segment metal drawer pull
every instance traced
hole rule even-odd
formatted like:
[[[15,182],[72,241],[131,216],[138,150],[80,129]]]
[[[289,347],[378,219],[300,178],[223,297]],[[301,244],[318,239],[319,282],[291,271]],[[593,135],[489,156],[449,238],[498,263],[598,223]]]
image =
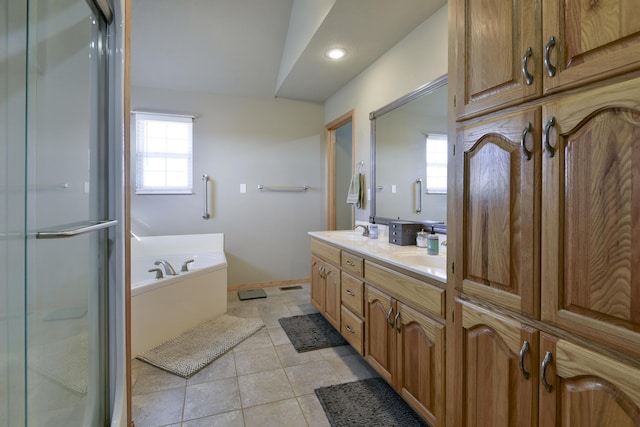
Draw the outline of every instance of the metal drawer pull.
[[[346,325],[345,328],[348,332],[353,333],[355,334],[356,332],[350,325]]]
[[[549,139],[549,133],[552,127],[554,127],[556,123],[556,119],[552,115],[545,126],[544,133],[545,134],[544,138],[545,150],[547,153],[549,157],[553,157],[555,153],[556,149],[550,145]]]
[[[401,331],[400,312],[398,311],[394,319],[395,326],[397,331],[400,332],[402,332]]]
[[[345,293],[350,296],[355,296],[355,293],[349,289],[346,289]]]
[[[547,381],[546,377],[546,373],[548,366],[552,363],[553,357],[551,352],[546,352],[542,363],[542,367],[541,380],[547,392],[551,392],[552,390],[552,385]]]
[[[523,155],[526,160],[530,160],[532,156],[532,151],[528,150],[526,146],[526,139],[527,135],[531,132],[532,128],[532,126],[530,122],[525,126],[525,127],[522,134],[521,142],[521,146]]]
[[[355,265],[352,261],[348,260],[346,262],[349,266],[354,267],[355,267]]]
[[[102,220],[100,221],[87,221],[68,225],[58,230],[40,231],[36,233],[36,239],[46,239],[67,238],[111,227],[117,224],[118,220]]]
[[[532,56],[532,51],[531,47],[528,47],[523,57],[522,62],[522,73],[524,78],[527,85],[531,85],[533,82],[533,77],[528,71],[527,67],[528,63],[528,59]]]
[[[525,369],[524,364],[524,360],[526,353],[530,352],[530,348],[529,341],[525,340],[521,349],[519,353],[519,365],[520,371],[525,379],[529,379],[530,375],[530,373]]]
[[[550,61],[550,53],[551,49],[555,46],[556,42],[555,36],[551,36],[545,48],[544,61],[545,66],[547,70],[549,77],[554,77],[556,73],[556,68]]]
[[[393,307],[391,307],[388,312],[386,318],[387,316],[388,323],[392,328],[394,327],[393,318],[392,320]]]

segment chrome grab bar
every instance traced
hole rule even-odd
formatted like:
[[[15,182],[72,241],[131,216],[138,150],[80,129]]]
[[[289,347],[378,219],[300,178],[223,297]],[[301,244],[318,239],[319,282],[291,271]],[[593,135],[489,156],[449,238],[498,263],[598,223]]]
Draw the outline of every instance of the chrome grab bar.
[[[74,236],[103,229],[108,228],[117,224],[118,220],[101,220],[97,221],[88,221],[67,225],[60,229],[36,232],[36,239],[49,239],[73,237]]]
[[[204,205],[202,218],[205,219],[209,219],[210,217],[208,210],[208,182],[209,178],[207,174],[203,174],[202,176],[203,186],[203,193]]]
[[[309,186],[305,185],[301,186],[265,186],[261,184],[258,185],[258,189],[263,191],[282,192],[303,192],[308,190]]]
[[[416,182],[417,193],[416,204],[416,214],[417,214],[421,213],[422,207],[422,179],[417,177]]]

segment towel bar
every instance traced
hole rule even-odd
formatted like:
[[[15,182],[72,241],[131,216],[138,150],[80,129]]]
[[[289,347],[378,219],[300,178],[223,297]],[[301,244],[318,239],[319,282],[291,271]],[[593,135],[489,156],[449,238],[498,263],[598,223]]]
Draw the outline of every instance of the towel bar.
[[[304,192],[308,190],[309,186],[305,185],[301,186],[267,186],[260,184],[257,189],[264,191],[279,192]]]

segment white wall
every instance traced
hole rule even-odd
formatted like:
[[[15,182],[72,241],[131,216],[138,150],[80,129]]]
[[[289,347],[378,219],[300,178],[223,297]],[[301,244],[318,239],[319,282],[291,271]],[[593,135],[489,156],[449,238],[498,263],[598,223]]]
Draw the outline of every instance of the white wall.
[[[329,98],[325,103],[325,122],[329,123],[352,109],[355,109],[356,144],[355,161],[365,161],[367,178],[370,173],[370,126],[369,113],[401,97],[447,73],[448,49],[447,4],[424,22],[352,81]],[[356,209],[356,221],[367,221],[369,217],[369,204],[367,203],[364,210]],[[371,179],[367,179],[368,186]]]
[[[309,244],[308,231],[325,229],[325,197],[323,107],[317,104],[279,99],[237,97],[136,87],[132,87],[132,108],[194,113],[199,115],[194,124],[194,195],[135,195],[133,178],[131,192],[132,232],[142,235],[186,234],[225,232],[225,247],[228,263],[229,285],[309,278]],[[306,193],[263,193],[256,188],[260,184],[277,186],[308,185],[312,188]],[[210,175],[210,220],[203,220],[202,173]],[[240,184],[247,184],[247,193],[240,194]],[[135,177],[135,166],[132,161],[131,177]]]

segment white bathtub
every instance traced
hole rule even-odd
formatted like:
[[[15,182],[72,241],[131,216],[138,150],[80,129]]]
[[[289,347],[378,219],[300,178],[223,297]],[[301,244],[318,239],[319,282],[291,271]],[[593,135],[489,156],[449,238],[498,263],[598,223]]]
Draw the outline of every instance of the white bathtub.
[[[224,235],[220,233],[196,235],[140,237],[131,241],[132,260],[131,265],[132,286],[131,293],[131,336],[132,358],[212,317],[218,316],[226,312],[227,292],[227,265],[224,253]],[[156,268],[163,268],[154,264],[159,258],[168,261],[179,275],[155,279],[155,273],[147,271]],[[184,262],[193,259],[188,272],[181,272],[181,267]]]

